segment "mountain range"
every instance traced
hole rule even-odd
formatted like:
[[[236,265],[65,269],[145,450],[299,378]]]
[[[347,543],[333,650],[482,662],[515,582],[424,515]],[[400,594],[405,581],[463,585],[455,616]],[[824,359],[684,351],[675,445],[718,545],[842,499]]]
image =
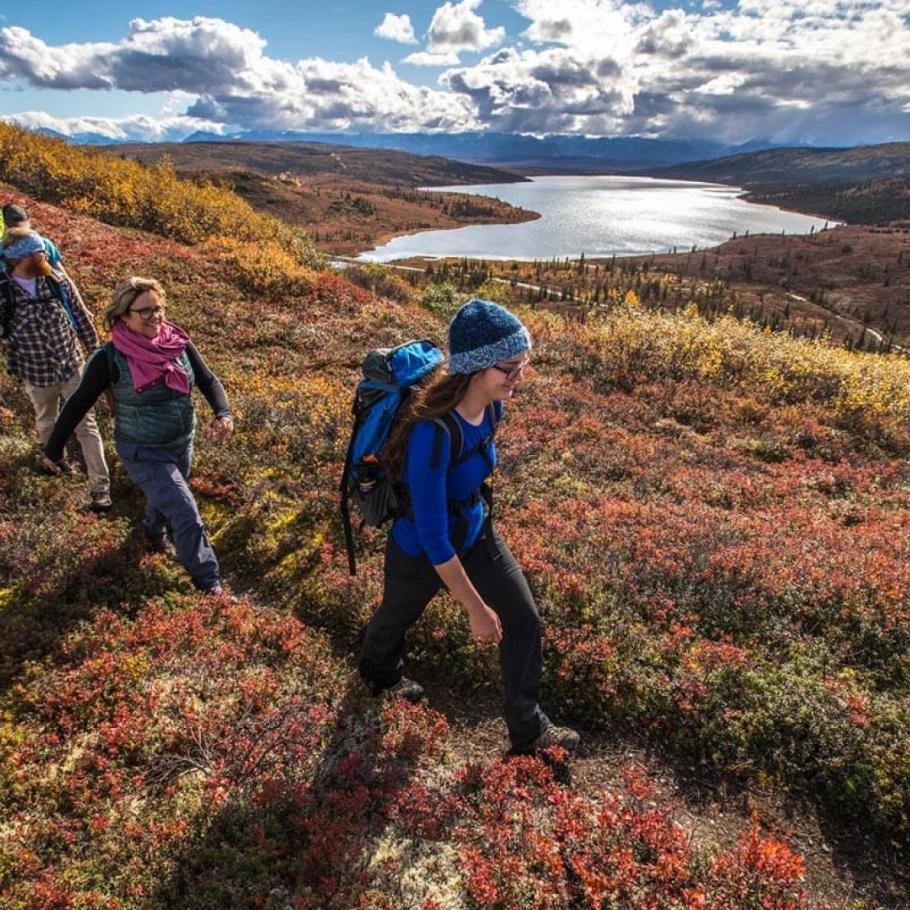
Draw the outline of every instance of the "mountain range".
[[[449,134],[403,133],[305,133],[293,131],[246,130],[224,135],[198,131],[186,137],[184,143],[209,142],[316,142],[365,148],[391,149],[421,155],[439,155],[467,162],[518,168],[526,172],[601,173],[605,170],[624,171],[677,164],[769,148],[775,144],[761,140],[734,146],[710,140],[653,139],[637,137],[591,137],[571,135],[536,136],[488,132],[469,132]],[[95,133],[78,133],[66,136],[44,129],[45,134],[57,136],[75,144],[116,145],[135,143],[115,139]]]
[[[643,168],[638,172],[649,176],[729,184],[747,189],[752,200],[799,211],[816,213],[833,219],[855,223],[886,223],[910,220],[910,142],[893,142],[879,145],[821,149],[785,148],[766,150],[659,168]]]

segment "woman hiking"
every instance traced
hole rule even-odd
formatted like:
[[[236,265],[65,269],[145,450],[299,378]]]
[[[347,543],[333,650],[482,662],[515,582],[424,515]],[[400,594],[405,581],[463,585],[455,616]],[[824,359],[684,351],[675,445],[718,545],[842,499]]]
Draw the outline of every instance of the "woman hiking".
[[[144,529],[147,546],[155,552],[168,552],[171,539],[178,559],[200,591],[216,596],[223,594],[218,561],[208,540],[198,508],[188,485],[192,459],[195,418],[191,392],[198,385],[215,414],[209,430],[226,443],[234,428],[224,388],[208,367],[185,331],[165,318],[165,290],[155,279],[135,277],[120,281],[104,314],[104,326],[111,331],[112,340],[99,348],[87,364],[80,383],[62,409],[44,451],[44,460],[50,471],[61,472],[64,447],[75,426],[103,392],[110,391],[115,403],[115,446],[127,472],[147,497]]]
[[[505,690],[505,717],[513,752],[524,752],[556,745],[574,751],[580,738],[574,730],[552,724],[538,705],[542,662],[539,614],[522,571],[491,522],[486,482],[496,465],[493,431],[527,364],[532,341],[524,325],[506,309],[492,302],[475,299],[462,306],[450,323],[448,375],[437,377],[406,404],[386,447],[385,463],[392,479],[408,492],[409,508],[394,522],[386,544],[383,599],[366,627],[359,667],[361,675],[377,694],[386,689],[414,702],[424,695],[421,685],[402,676],[405,634],[444,585],[467,611],[472,638],[478,643],[498,643]]]

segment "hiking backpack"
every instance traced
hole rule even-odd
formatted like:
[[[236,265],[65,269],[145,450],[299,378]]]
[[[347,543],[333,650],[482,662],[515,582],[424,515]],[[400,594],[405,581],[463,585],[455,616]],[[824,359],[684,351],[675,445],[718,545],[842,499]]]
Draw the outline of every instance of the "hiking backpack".
[[[389,478],[382,461],[384,449],[401,406],[408,398],[416,384],[443,363],[444,357],[438,347],[425,340],[408,342],[391,349],[377,349],[368,354],[363,363],[361,379],[357,387],[352,408],[354,421],[340,486],[342,518],[351,575],[356,574],[356,567],[349,504],[353,500],[362,518],[362,525],[377,527],[402,513],[405,506],[401,496]]]
[[[0,338],[8,338],[15,309],[15,295],[12,285],[12,277],[0,266]],[[73,318],[70,304],[62,282],[50,276],[46,276],[53,292],[72,321]]]
[[[354,422],[340,485],[341,501],[340,505],[350,572],[356,575],[356,567],[349,501],[353,500],[361,516],[361,526],[379,527],[387,521],[407,514],[409,506],[406,488],[391,482],[383,462],[384,449],[401,407],[418,383],[444,361],[443,353],[426,340],[408,342],[395,348],[375,350],[366,357],[353,402]],[[441,457],[443,431],[450,437],[452,455],[448,469],[449,473],[478,452],[485,452],[493,433],[467,451],[463,451],[464,441],[461,426],[454,414],[450,413],[434,420],[441,432],[436,437],[432,459],[435,466]],[[474,501],[473,497],[465,502],[448,502],[450,511],[460,510]],[[498,410],[490,405],[490,422],[494,433],[498,420]],[[485,484],[481,494],[492,507],[489,487]]]

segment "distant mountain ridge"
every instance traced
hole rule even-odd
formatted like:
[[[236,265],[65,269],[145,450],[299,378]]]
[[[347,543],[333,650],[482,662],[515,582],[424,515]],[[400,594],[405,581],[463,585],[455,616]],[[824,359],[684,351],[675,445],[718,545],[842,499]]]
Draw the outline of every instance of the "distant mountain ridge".
[[[755,140],[744,145],[734,146],[710,140],[653,139],[637,137],[591,137],[571,135],[552,135],[543,137],[515,134],[480,132],[445,134],[403,133],[307,133],[295,131],[246,130],[224,135],[208,132],[196,132],[186,137],[182,143],[212,142],[324,143],[351,147],[394,150],[422,155],[436,155],[467,162],[505,167],[520,167],[527,170],[572,173],[606,173],[664,166],[768,148],[776,144],[763,140]],[[95,133],[78,133],[67,136],[44,128],[43,133],[65,139],[75,144],[118,145],[153,144],[113,139]]]
[[[753,200],[853,223],[888,223],[910,220],[910,142],[895,142],[886,144],[838,149],[773,149],[660,168],[642,169],[639,173],[655,177],[702,181],[738,186],[748,190]]]
[[[226,141],[197,141],[177,143],[126,144],[102,148],[109,154],[128,156],[148,165],[166,153],[180,173],[195,176],[207,176],[233,170],[244,170],[272,177],[290,176],[300,178],[332,174],[376,184],[413,186],[523,182],[528,178],[501,169],[459,161],[437,155],[420,155],[388,149],[362,148],[310,142]]]
[[[777,148],[708,159],[649,171],[650,175],[754,186],[765,184],[845,183],[895,177],[910,179],[910,142],[896,142],[879,145],[844,148]]]

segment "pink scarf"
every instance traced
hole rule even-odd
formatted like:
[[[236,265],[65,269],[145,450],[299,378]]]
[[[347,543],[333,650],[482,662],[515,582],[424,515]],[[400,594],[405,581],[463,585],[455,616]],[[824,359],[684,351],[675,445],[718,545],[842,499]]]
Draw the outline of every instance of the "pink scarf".
[[[132,330],[119,320],[113,325],[112,336],[114,347],[127,358],[133,384],[137,392],[141,393],[162,380],[168,388],[187,395],[190,390],[188,374],[175,361],[183,353],[189,341],[189,337],[184,330],[175,324],[163,320],[158,336],[149,338]]]

